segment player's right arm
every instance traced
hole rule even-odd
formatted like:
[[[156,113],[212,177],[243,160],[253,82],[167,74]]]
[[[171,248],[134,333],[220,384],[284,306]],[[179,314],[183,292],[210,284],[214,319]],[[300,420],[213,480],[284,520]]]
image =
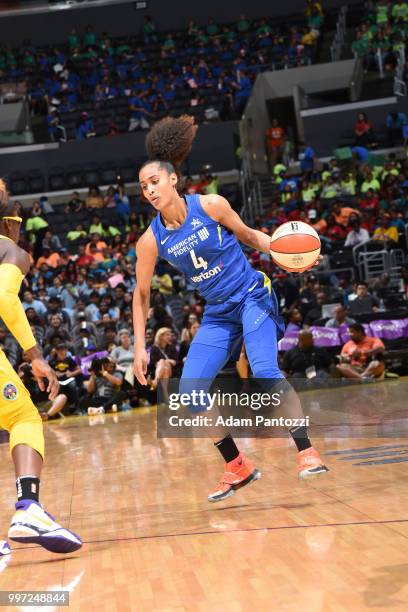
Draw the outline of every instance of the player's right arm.
[[[133,319],[135,344],[134,367],[134,371],[137,379],[142,385],[147,385],[146,375],[147,371],[148,357],[145,347],[145,328],[150,302],[150,288],[158,254],[157,244],[151,228],[148,228],[139,240],[136,246],[136,253],[137,257],[136,266],[136,285],[133,298]]]
[[[0,316],[31,362],[33,374],[41,390],[45,390],[44,378],[48,379],[47,391],[51,400],[55,399],[59,390],[59,385],[55,373],[44,359],[33,334],[18,294],[21,286],[22,278],[28,271],[30,267],[29,254],[15,244],[10,242],[1,257],[0,268]]]

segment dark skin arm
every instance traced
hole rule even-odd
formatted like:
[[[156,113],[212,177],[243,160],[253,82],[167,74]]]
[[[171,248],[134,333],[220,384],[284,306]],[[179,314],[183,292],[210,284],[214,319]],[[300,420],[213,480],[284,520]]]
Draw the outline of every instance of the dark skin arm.
[[[55,373],[44,359],[41,350],[37,344],[36,344],[24,353],[31,363],[33,375],[35,378],[39,387],[42,391],[46,390],[51,400],[55,399],[58,394],[59,388],[59,384]],[[0,263],[7,263],[12,264],[19,268],[24,276],[30,270],[30,259],[28,253],[19,247],[14,242],[8,241],[2,248],[0,252]],[[44,379],[48,380],[48,385],[45,386]]]

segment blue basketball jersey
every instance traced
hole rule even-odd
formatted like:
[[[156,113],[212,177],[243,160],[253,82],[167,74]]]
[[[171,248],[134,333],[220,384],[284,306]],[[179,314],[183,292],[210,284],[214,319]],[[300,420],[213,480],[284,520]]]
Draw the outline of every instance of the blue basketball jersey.
[[[206,300],[210,304],[220,304],[233,295],[238,301],[258,279],[256,271],[252,268],[244,254],[237,239],[233,233],[207,215],[201,205],[199,194],[185,196],[187,207],[187,216],[181,227],[176,229],[169,229],[164,226],[159,213],[150,225],[156,240],[160,257],[166,260],[183,273]]]

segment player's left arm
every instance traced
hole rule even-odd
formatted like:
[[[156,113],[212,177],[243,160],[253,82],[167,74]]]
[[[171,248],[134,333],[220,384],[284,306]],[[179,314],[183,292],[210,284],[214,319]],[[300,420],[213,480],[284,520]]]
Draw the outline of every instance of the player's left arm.
[[[270,237],[262,232],[254,229],[246,225],[235,211],[231,207],[228,201],[222,196],[214,194],[208,195],[201,195],[200,200],[204,211],[213,219],[234,233],[238,240],[244,244],[258,251],[270,254]]]

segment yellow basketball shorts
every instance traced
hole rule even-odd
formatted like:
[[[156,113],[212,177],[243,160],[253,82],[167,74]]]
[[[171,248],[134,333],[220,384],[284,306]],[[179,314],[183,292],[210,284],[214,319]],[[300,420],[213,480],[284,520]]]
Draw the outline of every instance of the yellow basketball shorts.
[[[0,348],[0,426],[10,433],[10,454],[15,446],[22,444],[27,445],[34,449],[44,458],[44,445],[43,426],[42,421],[37,409],[31,399],[30,394],[6,357],[3,351]]]

